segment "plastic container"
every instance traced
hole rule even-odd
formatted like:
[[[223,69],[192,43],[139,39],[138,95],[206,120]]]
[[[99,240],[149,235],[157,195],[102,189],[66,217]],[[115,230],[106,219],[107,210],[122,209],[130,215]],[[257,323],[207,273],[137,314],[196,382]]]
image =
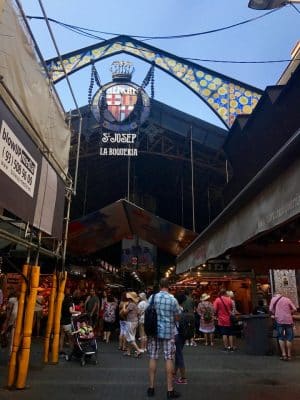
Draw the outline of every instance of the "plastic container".
[[[244,327],[243,331],[245,340],[245,350],[247,354],[254,355],[270,355],[272,352],[272,338],[270,333],[272,330],[272,323],[271,319],[269,315],[247,315],[242,317]]]

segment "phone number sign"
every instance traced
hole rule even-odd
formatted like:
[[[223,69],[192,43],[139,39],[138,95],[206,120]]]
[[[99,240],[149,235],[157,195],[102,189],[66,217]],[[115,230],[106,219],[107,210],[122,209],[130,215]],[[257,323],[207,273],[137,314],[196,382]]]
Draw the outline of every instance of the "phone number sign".
[[[5,121],[3,120],[1,125],[0,134],[0,170],[4,173],[24,191],[33,198],[37,173],[37,163],[35,160],[16,136]]]

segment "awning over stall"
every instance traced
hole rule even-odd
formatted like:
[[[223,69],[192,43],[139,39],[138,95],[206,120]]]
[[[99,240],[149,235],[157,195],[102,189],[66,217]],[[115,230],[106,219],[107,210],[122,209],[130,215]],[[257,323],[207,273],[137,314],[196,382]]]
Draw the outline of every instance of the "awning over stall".
[[[178,256],[176,273],[180,273],[202,264],[209,260],[223,255],[229,250],[244,244],[258,236],[271,230],[300,215],[300,189],[299,185],[300,179],[300,130],[298,130],[265,166],[231,202],[215,220]]]
[[[85,255],[94,253],[111,245],[120,241],[125,238],[134,234],[172,255],[177,256],[185,248],[197,237],[197,233],[191,231],[163,219],[131,203],[126,200],[122,199],[82,218],[71,222],[69,228],[68,250],[70,254],[79,255]]]

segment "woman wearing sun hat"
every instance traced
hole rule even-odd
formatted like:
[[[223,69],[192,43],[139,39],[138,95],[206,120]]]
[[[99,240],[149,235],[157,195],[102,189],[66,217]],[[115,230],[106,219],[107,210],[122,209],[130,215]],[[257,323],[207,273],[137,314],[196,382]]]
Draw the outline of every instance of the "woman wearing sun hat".
[[[127,351],[123,354],[131,357],[131,349],[135,349],[135,357],[141,357],[142,353],[141,349],[137,346],[136,341],[136,332],[138,324],[138,318],[139,312],[137,304],[139,301],[138,295],[134,292],[126,292],[126,298],[128,302],[125,306],[123,312],[126,318],[126,323],[127,327],[126,334],[126,340],[128,344]]]
[[[205,341],[205,345],[208,346],[208,345],[213,346],[214,333],[215,329],[214,318],[215,315],[213,306],[211,302],[209,301],[210,295],[206,294],[208,293],[203,293],[200,298],[200,301],[197,308],[197,311],[200,317],[200,324],[199,331],[203,333]]]

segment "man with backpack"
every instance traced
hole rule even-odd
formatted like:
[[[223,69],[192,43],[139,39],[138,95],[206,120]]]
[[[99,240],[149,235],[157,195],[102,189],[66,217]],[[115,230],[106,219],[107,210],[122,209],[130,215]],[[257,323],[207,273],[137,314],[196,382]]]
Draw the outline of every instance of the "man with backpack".
[[[169,288],[169,283],[167,279],[163,278],[160,282],[160,291],[157,293],[149,298],[149,305],[152,301],[152,297],[154,295],[154,305],[157,316],[157,331],[156,336],[148,337],[148,348],[150,360],[149,363],[149,386],[147,390],[147,396],[152,398],[155,394],[154,386],[157,367],[157,362],[159,354],[159,350],[163,349],[166,370],[167,384],[167,398],[170,399],[180,397],[180,393],[174,390],[173,383],[173,362],[175,355],[175,342],[174,338],[175,332],[175,321],[178,317],[180,313],[179,305],[175,297],[168,292]],[[147,314],[145,313],[145,319]]]

